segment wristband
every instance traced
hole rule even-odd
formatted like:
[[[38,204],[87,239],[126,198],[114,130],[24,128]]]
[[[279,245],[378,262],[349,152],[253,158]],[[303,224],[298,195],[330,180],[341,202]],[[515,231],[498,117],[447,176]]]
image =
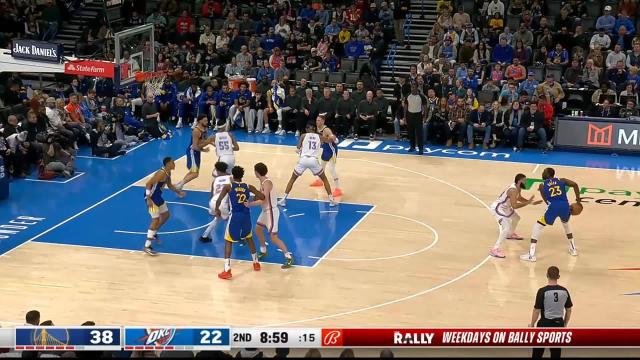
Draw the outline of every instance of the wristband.
[[[146,196],[150,196],[151,194],[151,190],[147,189],[145,189],[145,194]]]

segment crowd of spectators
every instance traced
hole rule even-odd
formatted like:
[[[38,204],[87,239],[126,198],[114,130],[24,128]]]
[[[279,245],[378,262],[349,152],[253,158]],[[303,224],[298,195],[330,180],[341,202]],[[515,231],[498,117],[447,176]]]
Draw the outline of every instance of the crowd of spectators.
[[[411,66],[410,74],[396,85],[395,96],[398,102],[404,102],[414,82],[423,98],[424,109],[423,138],[461,147],[466,143],[473,149],[477,134],[485,149],[501,144],[513,146],[516,151],[521,149],[528,140],[533,140],[542,151],[550,149],[554,131],[554,117],[561,113],[625,118],[638,115],[638,68],[640,64],[640,41],[635,28],[638,8],[635,0],[624,0],[617,4],[611,2],[572,0],[480,0],[473,3],[444,1],[438,1],[438,17],[423,47],[417,64]],[[395,121],[396,136],[406,120],[401,113]]]

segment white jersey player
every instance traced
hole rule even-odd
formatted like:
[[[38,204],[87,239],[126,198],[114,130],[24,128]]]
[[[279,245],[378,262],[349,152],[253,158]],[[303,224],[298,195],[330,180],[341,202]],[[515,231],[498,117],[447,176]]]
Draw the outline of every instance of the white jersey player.
[[[215,134],[213,142],[215,146],[216,152],[217,157],[219,162],[223,162],[227,164],[228,173],[229,175],[231,170],[235,165],[235,156],[234,152],[239,150],[239,146],[234,136],[230,132],[223,131]]]
[[[303,174],[308,168],[314,176],[318,176],[323,183],[329,198],[329,206],[336,206],[331,190],[331,188],[322,166],[319,161],[319,156],[321,149],[321,142],[320,135],[315,132],[315,126],[311,124],[307,124],[307,132],[300,137],[297,147],[300,157],[288,183],[283,198],[278,201],[278,206],[286,206],[286,200],[297,178]]]
[[[223,200],[219,209],[221,213],[218,218],[215,213],[216,204],[221,192],[225,185],[231,184],[231,175],[227,175],[227,164],[223,162],[219,162],[215,163],[214,178],[211,189],[211,197],[209,203],[209,212],[214,218],[205,230],[200,239],[203,242],[211,242],[210,234],[220,220],[228,220],[230,212],[228,197],[225,194],[226,199]]]
[[[249,203],[252,205],[261,205],[262,211],[258,218],[255,230],[260,242],[260,250],[257,255],[259,259],[263,258],[267,256],[267,251],[264,232],[264,228],[268,231],[270,239],[281,250],[285,257],[285,261],[282,267],[283,269],[291,267],[293,263],[293,259],[291,254],[282,240],[278,237],[278,228],[280,211],[277,206],[276,199],[276,195],[274,185],[271,179],[267,177],[268,169],[264,163],[257,163],[254,167],[255,174],[261,184],[261,191],[266,199]]]
[[[500,232],[496,242],[489,252],[490,255],[499,258],[506,258],[501,248],[501,244],[505,239],[522,240],[522,237],[515,233],[520,217],[515,210],[530,204],[538,204],[542,201],[533,201],[534,195],[530,199],[526,199],[521,196],[521,189],[523,189],[527,180],[525,174],[517,174],[514,182],[505,189],[500,195],[496,201],[491,204],[491,210],[500,225]]]

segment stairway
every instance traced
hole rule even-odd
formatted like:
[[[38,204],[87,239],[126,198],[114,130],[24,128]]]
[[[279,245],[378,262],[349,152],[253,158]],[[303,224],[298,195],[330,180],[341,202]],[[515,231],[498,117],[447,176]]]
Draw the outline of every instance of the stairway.
[[[419,63],[419,55],[422,47],[427,41],[429,32],[433,26],[437,19],[436,10],[436,0],[411,0],[410,12],[412,16],[409,41],[410,49],[406,49],[399,43],[396,50],[395,65],[395,76],[405,75],[409,73],[410,65]],[[387,98],[393,99],[393,86],[397,83],[397,79],[392,80],[392,69],[387,65],[386,56],[381,68],[380,85]],[[422,12],[422,6],[424,6],[424,15]],[[422,13],[425,19],[421,18]]]
[[[64,45],[64,54],[68,56],[75,54],[76,44],[82,33],[84,28],[89,27],[97,22],[100,14],[104,12],[104,5],[102,1],[97,0],[92,2],[87,1],[85,6],[76,10],[72,15],[72,19],[68,21],[64,21],[54,42]]]

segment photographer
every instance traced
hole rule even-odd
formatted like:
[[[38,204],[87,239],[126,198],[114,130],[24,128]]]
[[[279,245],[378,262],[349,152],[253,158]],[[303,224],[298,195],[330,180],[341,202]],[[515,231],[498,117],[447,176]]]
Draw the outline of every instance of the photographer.
[[[91,138],[92,136],[92,153],[94,156],[113,157],[126,154],[122,149],[125,147],[125,142],[116,139],[115,131],[111,125],[106,125],[105,121],[99,121],[97,124],[96,129],[92,131]]]
[[[43,163],[45,171],[54,173],[58,176],[71,177],[74,173],[74,153],[72,149],[64,149],[59,140],[63,140],[60,135],[54,133],[48,135],[46,141],[43,145],[44,150],[43,155]]]

